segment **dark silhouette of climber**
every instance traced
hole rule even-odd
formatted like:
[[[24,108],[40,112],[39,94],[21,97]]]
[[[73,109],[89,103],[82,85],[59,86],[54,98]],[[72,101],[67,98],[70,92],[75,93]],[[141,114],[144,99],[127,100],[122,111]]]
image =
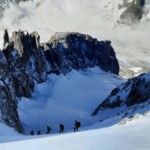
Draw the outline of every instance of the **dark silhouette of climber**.
[[[59,124],[59,129],[60,127],[59,132],[62,133],[64,132],[64,125],[63,124]]]
[[[81,123],[79,121],[75,120],[74,127],[75,125],[74,130],[74,132],[78,131],[78,129],[81,125]]]
[[[33,130],[29,133],[32,135],[34,135],[34,130]]]
[[[37,135],[41,135],[41,131],[40,129],[37,133]]]
[[[47,125],[47,129],[46,134],[50,134],[51,130],[50,126]]]

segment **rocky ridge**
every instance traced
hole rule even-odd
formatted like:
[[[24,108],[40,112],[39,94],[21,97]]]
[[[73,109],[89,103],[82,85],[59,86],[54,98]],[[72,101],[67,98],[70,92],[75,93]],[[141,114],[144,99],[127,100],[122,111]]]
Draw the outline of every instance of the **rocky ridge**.
[[[93,113],[93,115],[99,114],[102,113],[107,110],[112,110],[117,113],[116,114],[122,111],[131,109],[133,106],[135,110],[137,108],[141,105],[141,107],[145,107],[145,106],[150,104],[150,73],[146,73],[139,76],[128,80],[129,81],[120,86],[114,89],[108,97],[97,107]]]
[[[17,104],[20,98],[23,97],[31,98],[35,82],[37,83],[41,83],[47,80],[47,76],[52,73],[59,74],[64,74],[64,75],[73,69],[77,70],[91,67],[98,66],[105,71],[108,71],[117,74],[119,73],[119,65],[114,50],[111,45],[111,41],[99,41],[93,38],[88,35],[84,35],[79,33],[58,33],[53,36],[48,43],[40,44],[40,35],[36,32],[31,33],[31,34],[20,31],[15,31],[10,39],[6,35],[4,39],[4,43],[5,43],[3,51],[0,51],[0,87],[1,91],[0,98],[0,110],[1,116],[0,120],[9,126],[14,127],[19,133],[25,133],[20,122],[17,111]]]

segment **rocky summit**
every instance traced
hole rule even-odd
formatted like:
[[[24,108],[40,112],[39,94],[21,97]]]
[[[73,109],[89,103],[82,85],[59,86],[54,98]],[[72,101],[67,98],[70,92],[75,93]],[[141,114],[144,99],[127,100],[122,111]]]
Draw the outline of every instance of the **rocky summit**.
[[[36,32],[31,33],[31,34],[20,31],[14,31],[10,39],[7,32],[5,32],[4,41],[4,47],[3,51],[0,51],[0,101],[1,121],[10,126],[16,129],[19,133],[25,133],[20,122],[17,111],[17,103],[21,97],[31,98],[35,82],[36,83],[41,83],[46,81],[48,75],[53,73],[58,74],[65,74],[74,69],[78,70],[96,66],[100,67],[103,71],[108,71],[115,74],[119,74],[119,65],[114,50],[111,45],[111,41],[99,41],[91,37],[91,36],[78,33],[57,33],[46,43],[40,45],[40,35]]]
[[[72,69],[76,69],[77,70],[86,68],[91,67],[98,66],[105,71],[109,71],[115,74],[119,74],[119,65],[114,50],[111,45],[111,41],[103,41],[99,42],[98,40],[93,38],[88,35],[84,35],[79,33],[56,33],[50,40],[47,44],[49,45],[49,49],[50,49],[47,53],[51,52],[54,59],[53,60],[57,66],[56,68],[54,69],[59,68],[59,72],[64,74],[68,72]],[[50,57],[46,60],[50,61]]]

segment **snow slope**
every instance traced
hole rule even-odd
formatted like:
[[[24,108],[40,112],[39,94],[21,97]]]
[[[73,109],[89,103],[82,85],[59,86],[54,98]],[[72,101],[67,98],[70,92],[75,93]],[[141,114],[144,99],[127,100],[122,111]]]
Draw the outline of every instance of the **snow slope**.
[[[115,75],[102,71],[97,67],[89,69],[82,71],[77,71],[73,70],[65,76],[63,75],[50,75],[48,80],[44,83],[36,85],[34,89],[33,96],[30,100],[26,98],[22,98],[19,103],[18,110],[20,119],[27,134],[34,129],[35,131],[42,130],[43,134],[45,134],[47,125],[50,125],[53,133],[58,132],[59,128],[59,124],[62,123],[65,125],[65,131],[72,130],[74,125],[74,120],[78,120],[82,122],[82,126],[87,126],[97,122],[99,118],[91,116],[92,112],[98,105],[102,101],[107,97],[111,90],[125,81]]]
[[[150,15],[149,11],[150,9],[150,5],[148,1],[145,9],[146,14],[141,22],[137,24],[131,26],[127,26],[120,24],[116,21],[119,19],[120,14],[123,10],[118,9],[118,4],[122,4],[122,0],[75,0],[35,0],[31,2],[21,3],[20,2],[20,6],[13,3],[10,4],[10,8],[5,13],[4,19],[0,23],[1,28],[8,28],[9,32],[20,29],[31,32],[31,31],[35,30],[39,32],[41,36],[41,41],[44,42],[48,41],[52,35],[56,32],[65,32],[69,31],[73,32],[79,32],[89,34],[101,40],[111,40],[116,52],[121,65],[121,69],[126,69],[136,67],[140,67],[149,68],[150,61],[149,59],[150,53],[149,49],[150,45],[149,41],[150,37],[149,30],[150,20],[149,22]],[[0,34],[0,45],[2,45],[2,38],[3,32],[1,29]]]
[[[19,134],[12,128],[11,128],[0,122],[0,137],[6,136],[4,137],[15,136],[19,136]]]
[[[128,150],[126,149],[133,150],[149,150],[150,146],[149,139],[150,141],[150,130],[149,125],[150,127],[150,121],[149,123],[150,115],[145,115],[147,116],[140,116],[140,118],[127,123],[127,124],[123,125],[119,125],[119,124],[112,126],[104,128],[100,128],[100,123],[98,123],[93,126],[86,128],[82,128],[82,132],[74,133],[70,133],[70,132],[60,135],[54,134],[56,135],[52,135],[42,136],[44,135],[36,136],[22,136],[4,137],[0,136],[0,143],[1,141],[0,148],[2,150],[9,150],[7,149],[16,150],[24,150],[28,149],[33,150],[40,150],[42,149],[47,150],[51,149],[56,150],[89,150]]]

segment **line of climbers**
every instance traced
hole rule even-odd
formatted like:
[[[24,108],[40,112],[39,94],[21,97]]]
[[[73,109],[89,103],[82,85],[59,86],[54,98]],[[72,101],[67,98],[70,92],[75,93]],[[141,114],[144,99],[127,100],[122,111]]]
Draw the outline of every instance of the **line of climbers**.
[[[77,131],[79,130],[77,129],[81,127],[81,123],[79,121],[75,120],[74,127],[73,129],[75,133]],[[59,133],[63,133],[64,131],[64,125],[63,124],[59,124]],[[47,129],[46,134],[50,134],[51,130],[50,126],[47,125]],[[38,132],[37,130],[37,135],[41,135],[42,133],[40,129]],[[33,129],[30,133],[31,135],[35,135],[34,131]]]

